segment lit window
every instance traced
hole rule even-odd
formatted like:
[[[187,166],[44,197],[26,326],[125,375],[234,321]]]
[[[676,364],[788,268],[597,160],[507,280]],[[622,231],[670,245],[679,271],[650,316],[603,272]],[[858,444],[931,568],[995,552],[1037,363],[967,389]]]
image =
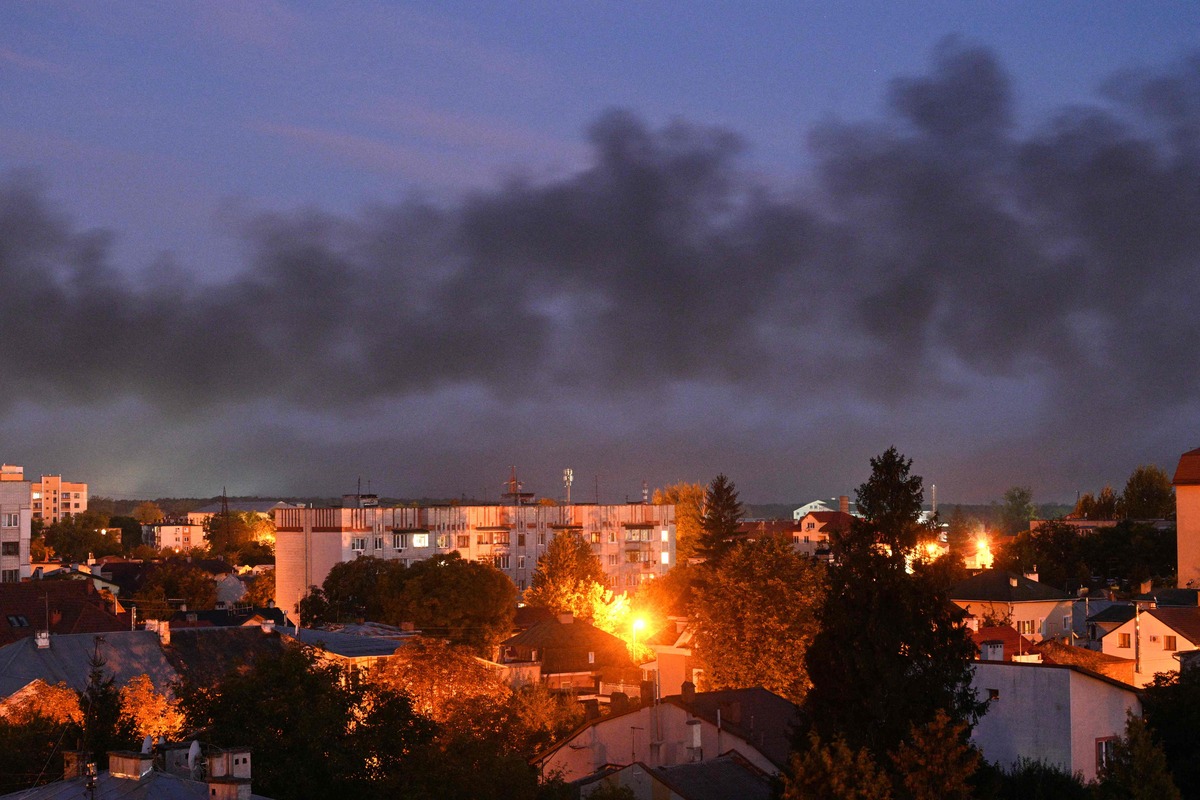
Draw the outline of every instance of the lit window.
[[[429,545],[429,535],[426,533],[418,533],[413,535],[413,546],[421,548],[428,547]]]

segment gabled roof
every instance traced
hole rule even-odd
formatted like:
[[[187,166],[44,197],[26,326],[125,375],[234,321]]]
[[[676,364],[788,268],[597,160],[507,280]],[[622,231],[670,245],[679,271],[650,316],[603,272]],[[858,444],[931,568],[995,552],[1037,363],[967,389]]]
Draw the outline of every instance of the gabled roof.
[[[755,746],[769,760],[781,768],[786,766],[790,753],[792,728],[800,722],[800,708],[791,702],[762,687],[746,688],[697,693],[692,703],[686,703],[681,695],[667,696],[662,702],[676,705],[713,724],[717,724],[719,711],[721,727]]]
[[[38,649],[33,638],[27,638],[0,648],[0,696],[8,696],[37,678],[50,685],[63,682],[75,690],[84,690],[88,682],[90,670],[89,660],[96,651],[96,634],[50,635],[50,648]],[[165,691],[179,675],[165,656],[157,633],[144,631],[115,631],[102,634],[103,640],[99,648],[100,656],[105,659],[103,670],[118,686],[141,674],[147,674],[158,691]]]
[[[1159,607],[1200,607],[1200,589],[1180,588],[1161,588],[1139,595],[1136,599],[1144,601],[1153,601]]]
[[[188,780],[166,772],[154,771],[140,779],[113,777],[109,771],[102,771],[96,779],[96,788],[94,795],[85,789],[86,779],[82,778],[56,782],[0,796],[0,800],[7,798],[26,800],[78,800],[85,797],[93,797],[98,800],[208,800],[210,791],[208,783]],[[259,800],[270,800],[263,796],[251,793],[250,797]]]
[[[1133,618],[1135,611],[1133,604],[1114,604],[1095,613],[1087,618],[1087,622],[1100,624],[1109,623],[1122,624]]]
[[[996,626],[984,626],[971,633],[977,651],[977,658],[982,659],[983,653],[983,645],[995,642],[1003,645],[1003,660],[1010,661],[1014,655],[1030,654],[1036,652],[1033,642],[1020,634],[1011,625],[1000,625]]]
[[[230,672],[248,669],[259,657],[280,653],[286,644],[277,632],[265,632],[259,627],[206,627],[171,631],[171,644],[166,650],[167,657],[180,675],[199,685],[212,685]]]
[[[1156,618],[1168,627],[1177,632],[1189,641],[1196,644],[1200,644],[1200,608],[1156,608],[1141,612]]]
[[[950,597],[955,601],[1014,602],[1047,601],[1072,599],[1070,595],[1062,591],[1015,573],[998,570],[985,570],[961,582],[951,588]]]
[[[727,800],[732,797],[741,800],[768,800],[773,796],[771,778],[734,751],[709,760],[655,768],[651,771],[675,793],[686,800]]]
[[[365,635],[307,628],[301,628],[297,631],[289,629],[282,631],[284,636],[297,640],[303,644],[323,650],[345,658],[378,657],[392,656],[403,643],[394,640]]]
[[[33,636],[36,630],[44,629],[49,616],[49,630],[55,634],[84,634],[126,630],[130,627],[129,616],[120,616],[111,612],[106,601],[90,580],[77,581],[30,581],[18,583],[0,583],[0,645]]]
[[[841,511],[818,511],[809,513],[804,519],[810,516],[819,523],[818,532],[829,533],[835,530],[848,530],[856,518],[852,515]]]
[[[1200,485],[1200,448],[1186,452],[1180,457],[1172,482],[1174,486],[1189,485]]]
[[[557,618],[538,623],[501,643],[502,648],[526,649],[537,651],[543,675],[576,672],[592,672],[605,667],[634,668],[624,641],[577,618],[566,624]],[[594,654],[594,660],[589,660],[588,653]]]

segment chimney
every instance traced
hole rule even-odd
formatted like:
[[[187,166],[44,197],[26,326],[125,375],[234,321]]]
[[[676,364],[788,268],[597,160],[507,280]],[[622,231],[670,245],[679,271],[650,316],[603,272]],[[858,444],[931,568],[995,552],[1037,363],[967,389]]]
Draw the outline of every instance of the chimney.
[[[63,776],[64,780],[70,780],[84,776],[87,770],[87,766],[90,755],[87,751],[79,750],[65,750],[63,754],[64,772]]]
[[[843,495],[838,497],[839,503],[839,510],[843,513],[849,513],[849,496]]]
[[[573,612],[567,612],[558,615],[558,622],[561,624],[573,624]]]
[[[153,771],[153,753],[144,753],[129,751],[113,751],[108,753],[109,759],[109,773],[116,778],[139,780]]]
[[[47,630],[38,630],[35,634],[35,644],[37,649],[49,649],[51,645],[50,640],[50,632]]]
[[[275,623],[273,620],[264,620],[261,624],[261,629],[263,633],[268,634],[272,633],[274,631]]]
[[[209,777],[207,782],[210,800],[248,800],[251,796],[251,769],[250,750],[245,748],[236,748],[218,752],[208,758]]]
[[[691,681],[685,681],[681,686],[681,699],[686,706],[691,706],[695,701],[696,690],[695,683]]]
[[[1034,582],[1038,582],[1039,578],[1039,574],[1036,570],[1036,565],[1033,571],[1028,572],[1024,573],[1024,577]]]
[[[171,642],[170,629],[169,622],[165,620],[146,620],[145,627],[146,630],[158,633],[162,646],[168,646]]]
[[[1018,577],[1011,575],[1009,577],[1009,583],[1010,587],[1015,588],[1018,586]]]

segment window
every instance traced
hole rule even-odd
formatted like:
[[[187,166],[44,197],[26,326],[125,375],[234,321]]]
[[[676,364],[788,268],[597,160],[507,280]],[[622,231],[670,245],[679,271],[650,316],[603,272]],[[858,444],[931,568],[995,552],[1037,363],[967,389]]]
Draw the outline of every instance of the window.
[[[665,543],[669,542],[669,530],[664,528],[661,532],[661,541]]]
[[[506,554],[495,556],[494,565],[497,569],[506,570],[510,569],[510,556]]]
[[[417,533],[412,536],[413,547],[424,548],[429,546],[429,533]]]
[[[1018,633],[1024,635],[1035,635],[1035,624],[1034,620],[1019,620],[1017,626]]]
[[[611,543],[617,542],[616,531],[610,529],[608,533],[608,542]]]
[[[546,541],[544,532],[539,532],[537,536],[537,542],[538,546],[545,546]]]
[[[619,554],[615,553],[609,553],[608,556],[608,564],[613,567],[619,563]]]
[[[458,548],[465,549],[470,547],[470,534],[458,534],[456,537],[456,547]]]
[[[492,540],[492,543],[496,545],[509,545],[510,541],[510,533],[507,531],[499,531],[494,533]]]
[[[1174,635],[1167,635],[1163,637],[1164,644],[1163,649],[1169,651],[1173,651],[1177,650],[1177,637]]]
[[[436,539],[436,546],[440,549],[446,549],[450,547],[450,534],[438,533]]]
[[[989,688],[987,689],[989,702],[994,701],[999,701],[1000,693],[998,689]]]
[[[1119,638],[1118,647],[1121,648],[1126,648],[1126,649],[1131,647],[1131,634],[1123,633],[1119,634]]]
[[[594,651],[588,651],[588,664],[595,664],[595,655]]]
[[[526,533],[517,533],[517,547],[526,547]]]
[[[19,556],[19,542],[3,542],[0,546],[0,555],[11,556]]]
[[[20,579],[20,573],[18,569],[8,569],[6,570],[0,570],[0,583],[17,583]]]
[[[19,514],[15,513],[4,513],[2,523],[4,527],[18,527],[20,524]]]
[[[23,615],[8,615],[7,620],[10,626],[15,627],[28,627],[29,625],[28,619]]]
[[[806,522],[806,526],[805,529],[808,530],[813,530],[815,527],[815,522]]]
[[[1063,631],[1066,632],[1072,629],[1072,615],[1063,615]]]
[[[492,543],[491,534],[481,532],[477,534],[477,545],[489,545]]]
[[[392,547],[397,550],[406,549],[408,545],[407,543],[408,537],[406,533],[393,533],[392,540]]]
[[[351,539],[351,549],[361,551],[366,549],[366,541],[365,537],[355,537]]]
[[[1114,749],[1117,741],[1117,737],[1096,738],[1096,764],[1097,772],[1100,772],[1110,761],[1114,754]]]
[[[384,540],[382,536],[375,536],[374,539],[374,550],[382,550],[384,545]]]
[[[602,543],[602,535],[600,531],[592,531],[589,536],[590,543],[594,544],[598,544]]]
[[[670,554],[667,550],[660,553],[661,557],[661,564],[666,565],[670,565]]]
[[[518,569],[525,569],[526,565],[526,555],[518,555]]]

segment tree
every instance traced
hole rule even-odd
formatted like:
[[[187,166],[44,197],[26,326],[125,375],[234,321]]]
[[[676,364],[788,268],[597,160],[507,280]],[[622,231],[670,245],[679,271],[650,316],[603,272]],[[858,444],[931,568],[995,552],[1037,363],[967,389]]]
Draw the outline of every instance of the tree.
[[[216,513],[204,521],[205,538],[208,542],[209,552],[213,557],[232,556],[245,546],[254,542],[266,542],[273,546],[275,539],[274,523],[269,518],[253,512],[230,511],[226,513]]]
[[[603,567],[589,544],[577,532],[561,531],[554,535],[537,563],[530,587],[525,593],[524,600],[528,605],[545,608],[554,614],[569,613],[591,622],[593,606],[592,597],[597,587],[603,588],[606,578]]]
[[[695,657],[704,671],[702,678],[705,690],[761,686],[799,704],[810,686],[804,656],[818,628],[817,615],[825,598],[825,572],[822,565],[797,552],[786,538],[768,537],[752,543],[742,543],[727,554],[697,593],[692,616],[696,624]]]
[[[946,712],[950,720],[971,726],[986,706],[974,697],[971,681],[974,646],[957,610],[948,597],[952,572],[939,562],[913,561],[910,574],[904,543],[913,542],[921,495],[921,482],[908,477],[908,461],[891,451],[874,460],[871,479],[859,489],[859,507],[879,516],[858,520],[831,541],[835,563],[829,570],[830,588],[819,614],[820,630],[807,651],[807,667],[813,686],[804,703],[816,730],[826,741],[842,736],[852,749],[867,747],[878,760],[895,749],[913,727],[932,722],[939,708]],[[895,550],[879,546],[882,542],[900,546]]]
[[[274,599],[276,587],[275,573],[274,569],[261,571],[248,581],[247,593],[245,600],[257,608],[267,607]]]
[[[1121,496],[1120,504],[1124,517],[1137,520],[1160,519],[1173,519],[1175,515],[1175,498],[1171,480],[1163,470],[1155,465],[1141,465],[1130,474]]]
[[[62,779],[63,772],[62,748],[58,745],[64,740],[74,742],[69,737],[77,735],[78,729],[74,724],[57,721],[41,715],[35,714],[19,720],[0,715],[0,794],[7,794]]]
[[[739,537],[739,528],[744,511],[733,483],[723,474],[719,474],[710,484],[705,494],[700,536],[696,544],[695,552],[697,556],[714,566],[730,551]]]
[[[363,556],[333,565],[324,581],[322,588],[301,601],[301,617],[307,625],[315,625],[360,620],[384,621],[387,599],[399,593],[406,578],[406,568],[402,562],[370,556]]]
[[[1098,779],[1098,797],[1115,800],[1179,800],[1181,795],[1171,776],[1163,750],[1154,740],[1144,720],[1128,712],[1125,735],[1115,742],[1110,756],[1102,766]]]
[[[209,573],[181,559],[172,559],[154,565],[147,569],[142,585],[132,598],[144,618],[169,619],[176,609],[171,601],[181,601],[191,610],[215,609],[217,597],[216,585]]]
[[[123,721],[134,733],[137,738],[149,736],[157,740],[160,736],[170,740],[176,739],[182,730],[183,716],[178,707],[178,702],[156,691],[149,677],[144,673],[131,679],[119,692]]]
[[[149,525],[161,522],[165,519],[165,515],[157,503],[150,501],[144,501],[137,505],[132,513],[132,517],[141,524]]]
[[[1063,522],[1053,520],[1041,523],[1036,529],[1022,531],[1001,547],[995,555],[995,568],[1019,573],[1038,572],[1040,582],[1068,591],[1072,591],[1087,581],[1090,574],[1081,557],[1082,540],[1077,531]]]
[[[932,720],[923,727],[912,727],[909,739],[903,742],[891,757],[898,781],[911,800],[970,800],[974,795],[971,780],[981,761],[981,754],[967,742],[968,730],[965,724],[953,721],[939,708]]]
[[[655,505],[674,505],[676,526],[676,564],[686,564],[695,555],[697,544],[703,532],[702,520],[706,491],[703,484],[680,482],[655,490],[652,500]]]
[[[492,657],[494,646],[511,634],[516,604],[516,587],[504,573],[489,564],[466,561],[455,551],[416,562],[404,574],[403,585],[399,592],[384,596],[383,621],[392,624],[412,623],[427,634],[443,637],[454,643],[467,645],[483,656]]]
[[[783,800],[892,800],[891,783],[886,773],[879,768],[870,752],[863,747],[853,751],[842,738],[836,738],[826,745],[816,733],[810,733],[807,739],[807,747],[793,755],[784,781]]]
[[[79,695],[79,704],[82,716],[81,726],[82,730],[81,738],[83,749],[87,751],[101,770],[107,767],[109,751],[127,749],[133,746],[137,736],[123,714],[120,695],[114,685],[113,678],[105,675],[104,668],[106,660],[100,652],[104,642],[103,636],[95,636],[95,651],[89,658],[90,671],[88,684]]]
[[[1000,510],[1001,528],[1004,533],[1013,534],[1028,528],[1029,521],[1033,518],[1036,512],[1036,508],[1032,502],[1032,490],[1028,487],[1015,486],[1006,491],[1003,497],[1004,503]]]
[[[467,730],[472,730],[481,717],[481,710],[509,694],[509,689],[502,676],[478,658],[470,648],[450,644],[441,639],[422,637],[406,642],[393,656],[381,662],[369,676],[371,680],[409,696],[415,711],[440,724],[455,723]]]
[[[180,690],[180,702],[190,729],[204,729],[206,741],[249,745],[255,754],[254,792],[283,800],[306,798],[412,796],[409,772],[433,738],[437,726],[414,712],[409,699],[401,694],[353,680],[339,667],[318,661],[311,651],[290,645],[278,653],[259,657],[250,668],[229,673],[215,687],[185,683]]]
[[[1181,794],[1186,797],[1200,797],[1200,737],[1195,736],[1200,727],[1200,670],[1191,669],[1170,673],[1161,673],[1143,690],[1142,703],[1144,718],[1155,738],[1161,743],[1171,775]]]
[[[71,561],[83,561],[91,555],[98,557],[105,555],[119,555],[122,551],[121,537],[119,531],[114,531],[112,535],[100,532],[108,528],[108,518],[98,514],[89,509],[78,514],[69,515],[46,527],[44,535],[46,546],[52,549],[58,556]]]
[[[108,525],[110,529],[115,527],[120,529],[120,539],[122,548],[125,553],[129,553],[143,543],[141,522],[130,516],[113,516],[109,518]]]
[[[1092,795],[1079,773],[1072,773],[1055,764],[1022,758],[1007,771],[999,773],[996,794],[1000,800],[1092,800]]]

